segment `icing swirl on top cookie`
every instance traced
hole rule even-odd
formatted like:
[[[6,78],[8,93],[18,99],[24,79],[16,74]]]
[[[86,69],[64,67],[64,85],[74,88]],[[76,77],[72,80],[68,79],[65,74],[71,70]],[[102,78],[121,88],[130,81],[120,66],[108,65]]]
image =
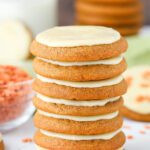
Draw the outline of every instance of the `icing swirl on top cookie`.
[[[114,29],[100,26],[63,26],[61,27],[55,27],[41,33],[36,37],[36,41],[42,44],[52,47],[69,47],[84,46],[88,46],[104,44],[109,44],[113,43],[117,41],[121,38],[120,33],[115,30]]]

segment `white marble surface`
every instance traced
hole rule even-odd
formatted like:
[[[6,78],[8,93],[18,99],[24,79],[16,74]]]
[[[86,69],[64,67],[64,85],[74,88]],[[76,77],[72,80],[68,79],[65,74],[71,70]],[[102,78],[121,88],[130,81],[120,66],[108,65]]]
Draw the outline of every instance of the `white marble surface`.
[[[129,139],[127,138],[127,141],[125,147],[126,150],[150,150],[150,144],[148,144],[150,141],[150,129],[146,129],[145,126],[145,125],[149,125],[150,128],[150,123],[144,123],[127,120],[125,120],[123,129],[127,137],[130,136],[133,136],[133,139]],[[21,139],[32,138],[34,133],[36,130],[37,129],[33,126],[32,119],[30,119],[27,123],[22,126],[18,128],[3,134],[3,137],[5,142],[6,150],[35,150],[35,147],[33,142],[23,143]],[[139,133],[142,131],[144,134]]]

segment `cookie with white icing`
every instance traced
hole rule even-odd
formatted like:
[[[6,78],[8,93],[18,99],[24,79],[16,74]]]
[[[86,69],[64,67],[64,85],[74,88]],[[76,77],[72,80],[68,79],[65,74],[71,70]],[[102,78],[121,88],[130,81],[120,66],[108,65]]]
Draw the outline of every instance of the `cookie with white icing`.
[[[33,103],[37,109],[50,113],[55,114],[61,115],[80,116],[95,116],[99,115],[110,114],[116,112],[123,104],[123,100],[121,97],[117,97],[103,100],[96,100],[84,101],[70,100],[66,100],[57,98],[52,98],[52,96],[50,100],[50,97],[43,96],[38,97],[38,95],[33,98]]]
[[[105,149],[110,150],[118,150],[122,147],[125,142],[125,135],[121,132],[118,129],[118,132],[114,132],[103,136],[99,135],[102,139],[88,140],[77,140],[79,141],[73,140],[68,140],[60,138],[48,136],[47,137],[44,133],[46,132],[41,132],[39,129],[35,134],[34,139],[35,143],[42,148],[49,150],[50,149],[59,150],[75,150],[79,149],[86,150],[101,150]],[[106,138],[107,138],[107,140],[103,140]],[[58,136],[57,133],[56,135]],[[113,135],[113,139],[112,137]],[[70,136],[69,137],[70,139]]]
[[[84,66],[83,67],[82,63],[73,63],[75,62],[69,63],[59,62],[53,61],[37,58],[36,57],[33,63],[33,65],[34,71],[42,76],[49,78],[61,80],[70,81],[82,81],[101,80],[111,78],[112,78],[121,74],[126,70],[127,66],[127,64],[125,60],[122,55],[114,58],[90,62],[84,62]]]
[[[114,79],[101,80],[98,82],[94,81],[90,81],[85,85],[84,86],[85,82],[78,82],[79,84],[72,82],[68,81],[54,80],[47,80],[51,82],[43,82],[46,80],[41,81],[40,79],[36,79],[33,83],[33,89],[37,92],[50,97],[67,99],[70,100],[98,100],[110,98],[119,96],[125,94],[127,90],[127,86],[125,80],[120,76],[117,77],[113,78]],[[59,84],[55,83],[58,81]],[[50,78],[45,78],[48,79]]]
[[[123,96],[125,101],[124,106],[121,110],[120,110],[123,115],[131,119],[141,121],[150,121],[150,83],[150,67],[148,66],[139,66],[128,69],[124,74],[128,84],[128,92]]]
[[[56,27],[52,29],[50,29],[42,33],[37,36],[35,42],[34,40],[31,46],[31,53],[36,56],[50,60],[57,61],[72,62],[93,61],[110,58],[117,56],[121,54],[127,50],[128,46],[127,42],[124,38],[120,36],[119,32],[116,31],[110,28],[103,27],[89,26],[71,26],[67,27]],[[71,33],[72,35],[70,39],[70,37]]]

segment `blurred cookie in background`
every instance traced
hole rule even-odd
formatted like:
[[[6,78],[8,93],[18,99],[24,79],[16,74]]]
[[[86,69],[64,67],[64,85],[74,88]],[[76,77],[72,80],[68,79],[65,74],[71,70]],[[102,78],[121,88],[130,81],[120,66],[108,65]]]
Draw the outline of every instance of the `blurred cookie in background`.
[[[33,37],[32,33],[28,27],[22,22],[18,20],[8,20],[0,22],[0,51],[1,55],[0,56],[0,60],[26,60],[30,58],[31,56],[30,51],[29,53],[29,48],[31,43],[33,39]]]
[[[2,137],[2,134],[0,132],[0,150],[4,150],[4,145]]]
[[[76,0],[75,6],[76,10],[76,18],[77,24],[84,25],[99,25],[111,27],[117,29],[122,35],[126,36],[133,35],[137,34],[142,26],[143,22],[143,16],[142,9],[142,5],[140,0],[125,0],[121,1],[117,0],[111,0],[107,1],[101,0],[93,0],[95,1],[89,0]]]
[[[128,92],[123,96],[125,101],[124,105],[120,110],[120,111],[124,116],[133,120],[142,121],[146,122],[150,121],[150,66],[137,66],[127,70],[124,75],[128,85]]]

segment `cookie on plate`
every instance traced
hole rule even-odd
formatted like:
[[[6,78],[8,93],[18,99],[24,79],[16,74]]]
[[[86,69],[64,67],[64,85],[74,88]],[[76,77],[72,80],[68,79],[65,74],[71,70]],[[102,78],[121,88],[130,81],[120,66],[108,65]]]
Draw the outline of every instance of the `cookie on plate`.
[[[124,105],[120,110],[121,114],[128,118],[139,121],[143,121],[147,122],[150,121],[150,67],[148,66],[139,66],[128,69],[124,74],[128,85],[128,92],[123,96],[125,101]]]

